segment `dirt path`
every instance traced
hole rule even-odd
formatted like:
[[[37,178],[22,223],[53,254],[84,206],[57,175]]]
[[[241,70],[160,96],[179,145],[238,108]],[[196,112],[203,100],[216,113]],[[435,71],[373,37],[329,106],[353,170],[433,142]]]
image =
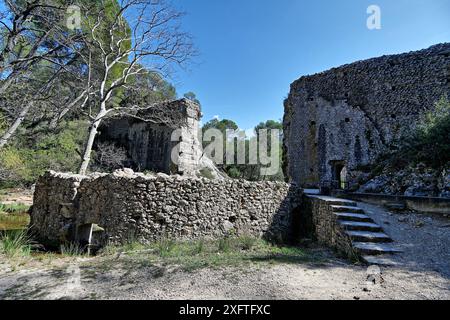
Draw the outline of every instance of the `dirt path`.
[[[322,266],[280,264],[246,268],[226,268],[218,270],[205,269],[192,272],[184,272],[174,268],[152,265],[131,268],[123,266],[119,261],[105,269],[103,264],[94,261],[67,264],[64,268],[54,268],[32,271],[28,270],[0,275],[0,299],[217,299],[280,299],[284,300],[331,299],[450,299],[450,295],[448,279],[435,272],[412,271],[407,269],[398,268],[382,269],[382,275],[375,277],[377,283],[368,282],[367,267],[353,266],[338,260],[331,261]],[[76,281],[77,266],[79,266],[80,281]]]
[[[7,190],[4,190],[1,192],[5,194],[0,194],[0,203],[5,204],[3,205],[18,204],[22,204],[30,206],[33,204],[33,191],[31,190],[17,189],[11,189]]]
[[[360,203],[358,205],[366,211],[385,231],[395,242],[396,246],[403,250],[402,254],[393,256],[395,261],[401,264],[404,269],[409,269],[414,271],[435,272],[450,279],[450,219],[437,215],[421,214],[412,212],[402,213],[396,213],[390,212],[382,207]]]

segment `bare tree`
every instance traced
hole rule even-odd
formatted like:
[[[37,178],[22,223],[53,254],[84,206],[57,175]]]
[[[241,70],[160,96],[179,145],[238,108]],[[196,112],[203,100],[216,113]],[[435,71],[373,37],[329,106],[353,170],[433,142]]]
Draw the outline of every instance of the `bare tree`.
[[[134,79],[138,76],[150,72],[166,74],[176,65],[184,65],[194,53],[190,37],[180,29],[180,20],[183,14],[174,9],[165,0],[121,0],[120,8],[113,19],[108,20],[105,16],[105,10],[101,10],[96,20],[92,22],[89,28],[90,32],[86,39],[87,46],[91,53],[99,53],[99,79],[90,84],[95,88],[93,92],[97,103],[95,107],[89,106],[88,115],[91,120],[91,125],[88,139],[86,144],[80,169],[80,174],[86,174],[90,162],[93,145],[100,125],[106,118],[123,115],[129,115],[143,118],[148,121],[156,121],[155,117],[162,117],[158,112],[151,112],[152,108],[157,106],[139,106],[131,102],[123,102],[118,105],[113,103],[113,98],[122,90],[129,90],[133,85]],[[119,75],[112,74],[121,66],[121,71]],[[108,36],[104,37],[105,28]]]
[[[0,83],[0,95],[9,96],[9,99],[3,100],[5,105],[0,105],[2,111],[6,110],[11,116],[10,126],[0,138],[0,149],[4,147],[22,124],[31,111],[39,105],[38,101],[46,100],[50,101],[52,92],[56,94],[59,88],[57,84],[68,78],[72,79],[71,86],[75,96],[72,100],[65,101],[63,109],[57,111],[50,123],[50,128],[55,128],[58,123],[69,110],[81,103],[82,106],[86,104],[89,96],[87,88],[78,88],[78,84],[85,82],[85,77],[80,70],[79,61],[79,49],[73,51],[73,48],[78,48],[82,37],[79,32],[71,32],[64,26],[66,7],[50,0],[17,1],[5,0],[7,11],[0,13],[0,62],[0,73],[4,78]],[[33,90],[32,82],[39,83],[34,89],[35,91],[22,99],[17,100],[10,92],[6,94],[10,88],[16,89],[22,87],[20,91],[24,90],[28,92]],[[50,71],[42,78],[43,69]]]
[[[5,12],[0,13],[0,75],[4,75],[4,79],[0,85],[0,94],[4,93],[14,81],[30,71],[31,67],[45,60],[49,62],[56,63],[62,59],[71,59],[71,53],[67,51],[67,44],[76,41],[80,34],[75,33],[68,33],[65,27],[64,21],[66,10],[66,5],[55,3],[51,0],[40,0],[24,1],[4,0],[6,9]]]
[[[96,162],[101,169],[105,169],[111,171],[122,168],[125,163],[128,159],[127,151],[121,147],[117,147],[114,143],[102,142],[103,143],[98,143],[97,147],[96,156]]]
[[[20,91],[20,98],[15,94],[11,93],[3,102],[6,106],[1,105],[0,110],[4,111],[9,109],[11,116],[13,119],[10,125],[0,137],[0,150],[7,144],[25,120],[29,113],[34,109],[39,113],[41,118],[43,118],[45,108],[42,106],[46,103],[47,105],[49,101],[55,100],[56,104],[61,100],[55,99],[55,95],[61,89],[56,83],[61,81],[61,72],[65,69],[61,66],[58,71],[50,72],[50,78],[38,79],[31,79],[26,82],[24,86],[11,86],[11,91],[16,92]],[[87,89],[72,87],[75,96],[72,101],[68,101],[66,106],[61,110],[57,109],[57,114],[51,121],[50,127],[54,129],[63,116],[71,109],[78,105],[84,106],[87,102],[89,96]],[[36,81],[38,85],[33,85]],[[75,74],[71,73],[71,77]],[[17,114],[16,110],[19,110]]]

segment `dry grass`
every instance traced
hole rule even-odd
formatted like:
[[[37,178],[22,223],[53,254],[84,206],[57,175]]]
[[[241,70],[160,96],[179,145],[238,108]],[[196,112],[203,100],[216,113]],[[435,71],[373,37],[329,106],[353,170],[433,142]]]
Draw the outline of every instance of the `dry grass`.
[[[143,245],[135,243],[131,243],[120,247],[106,247],[102,255],[104,258],[117,257],[118,254],[132,265],[139,265],[158,264],[178,266],[187,271],[197,270],[203,268],[220,268],[230,266],[236,267],[262,263],[275,264],[280,263],[284,264],[321,263],[326,260],[322,257],[306,249],[295,247],[281,246],[277,246],[263,240],[249,237],[239,237],[235,238],[226,238],[215,240],[202,240],[181,242],[172,240],[165,239],[149,245]]]

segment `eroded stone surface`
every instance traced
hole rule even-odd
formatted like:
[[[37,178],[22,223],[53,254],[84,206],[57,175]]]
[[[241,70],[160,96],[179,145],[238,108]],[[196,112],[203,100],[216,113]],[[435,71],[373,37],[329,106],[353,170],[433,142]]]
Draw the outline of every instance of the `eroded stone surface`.
[[[394,145],[413,129],[424,112],[431,109],[442,96],[450,94],[450,44],[440,44],[425,50],[398,55],[387,56],[354,63],[314,75],[300,78],[292,84],[289,96],[285,103],[284,132],[284,144],[286,151],[285,171],[291,180],[304,187],[316,187],[338,178],[333,170],[333,166],[344,166],[348,169],[347,177],[355,182],[365,178],[359,168],[373,164],[379,155]],[[369,188],[374,191],[383,191],[384,181],[374,181]],[[419,192],[412,189],[408,191],[413,194]],[[443,188],[444,195],[447,190]]]
[[[102,242],[121,243],[132,240],[143,242],[151,242],[165,237],[180,239],[193,239],[205,237],[222,237],[233,233],[267,237],[277,240],[286,240],[290,237],[294,212],[301,200],[301,189],[285,183],[267,182],[251,182],[235,180],[225,180],[221,181],[177,176],[136,174],[130,169],[107,174],[95,174],[88,176],[82,176],[49,172],[40,178],[36,186],[31,224],[38,238],[45,242],[60,242],[71,238],[71,233],[76,232],[76,228],[88,224],[96,224],[105,230]]]

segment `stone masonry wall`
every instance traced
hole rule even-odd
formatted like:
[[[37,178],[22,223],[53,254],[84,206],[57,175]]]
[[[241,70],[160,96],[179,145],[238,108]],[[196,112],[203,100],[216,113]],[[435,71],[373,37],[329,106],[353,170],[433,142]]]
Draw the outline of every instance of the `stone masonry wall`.
[[[200,127],[201,113],[200,106],[194,102],[187,99],[173,101],[164,103],[155,110],[151,109],[142,111],[134,117],[126,117],[109,120],[100,130],[99,141],[114,142],[127,150],[129,157],[129,166],[136,170],[143,171],[148,170],[170,174],[195,175],[202,167],[201,159],[202,155],[202,147],[200,141]],[[147,113],[157,111],[163,114],[155,116]],[[152,119],[155,121],[145,121],[141,119]]]
[[[359,167],[372,164],[382,152],[387,150],[403,138],[409,131],[414,129],[421,116],[428,110],[432,109],[434,105],[442,96],[450,94],[450,44],[440,44],[425,50],[397,55],[385,56],[347,65],[314,75],[302,77],[291,85],[291,91],[285,103],[284,132],[284,146],[286,151],[285,172],[291,181],[306,187],[317,187],[326,181],[335,180],[332,163],[338,162],[344,163],[350,173]]]
[[[301,199],[301,189],[284,183],[266,182],[251,183],[244,181],[228,180],[218,181],[162,175],[150,176],[133,173],[130,169],[109,174],[94,174],[86,177],[82,176],[49,172],[39,179],[36,187],[32,217],[33,232],[42,243],[58,243],[72,238],[77,229],[87,224],[96,224],[105,230],[101,242],[106,243],[123,243],[131,238],[144,242],[150,242],[166,237],[180,239],[192,239],[206,237],[221,237],[231,233],[246,234],[278,240],[289,240],[292,236],[292,227]]]
[[[350,237],[346,234],[344,229],[337,223],[337,217],[333,212],[331,205],[337,203],[335,198],[331,204],[328,197],[305,195],[302,204],[303,222],[308,225],[302,228],[306,231],[305,236],[311,237],[319,243],[334,249],[344,255],[351,258],[355,257],[355,252]]]

